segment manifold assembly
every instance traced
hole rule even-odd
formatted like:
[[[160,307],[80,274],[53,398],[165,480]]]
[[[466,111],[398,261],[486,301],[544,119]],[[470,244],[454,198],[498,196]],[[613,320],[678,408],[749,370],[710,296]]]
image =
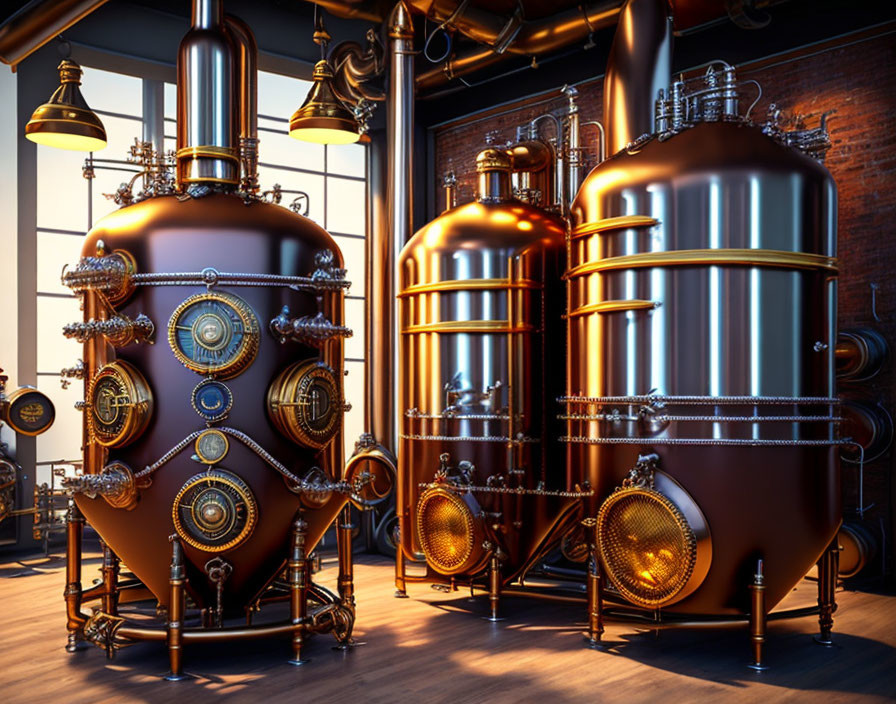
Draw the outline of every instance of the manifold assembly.
[[[292,639],[292,664],[304,663],[303,648],[312,633],[332,632],[342,647],[350,645],[355,615],[348,502],[364,503],[372,477],[364,470],[343,477],[343,340],[352,333],[343,324],[343,298],[349,286],[338,246],[323,228],[260,195],[257,178],[256,49],[251,30],[238,19],[224,15],[221,0],[194,0],[191,29],[182,42],[178,58],[178,142],[175,157],[161,156],[161,145],[138,147],[146,170],[141,197],[121,197],[122,208],[99,222],[87,236],[81,260],[63,274],[63,282],[81,297],[85,320],[66,326],[65,334],[84,342],[84,474],[69,481],[67,608],[70,651],[89,640],[109,653],[138,640],[165,641],[169,647],[171,680],[183,677],[182,652],[197,643],[276,635]],[[309,555],[338,516],[339,578],[336,593],[312,582]],[[86,589],[81,582],[81,533],[86,518],[104,542],[103,583]],[[153,598],[165,617],[161,626],[129,620],[125,604]],[[289,602],[288,619],[279,621],[254,614],[276,601]],[[119,579],[121,560],[137,579]],[[81,609],[90,601],[98,602],[88,614]],[[246,626],[227,625],[237,615]]]
[[[717,61],[695,78],[670,81],[671,25],[664,2],[630,0],[622,11],[604,85],[607,157],[585,178],[569,208],[569,225],[531,204],[534,178],[517,178],[517,199],[510,194],[507,172],[528,170],[535,149],[522,144],[492,145],[476,159],[480,182],[477,201],[447,211],[421,230],[404,248],[400,262],[401,432],[398,505],[401,539],[397,569],[398,590],[406,590],[408,560],[426,560],[427,574],[412,579],[487,583],[493,618],[501,589],[537,573],[587,582],[590,645],[599,646],[605,616],[680,623],[692,618],[750,623],[754,666],[761,669],[766,616],[817,561],[821,642],[830,643],[839,524],[838,402],[834,395],[834,343],[836,335],[836,188],[821,161],[830,144],[825,127],[785,131],[774,105],[765,124],[750,119],[759,84],[738,81],[733,67]],[[552,156],[582,153],[574,142]],[[565,132],[578,140],[578,117]],[[544,560],[560,548],[565,562]]]

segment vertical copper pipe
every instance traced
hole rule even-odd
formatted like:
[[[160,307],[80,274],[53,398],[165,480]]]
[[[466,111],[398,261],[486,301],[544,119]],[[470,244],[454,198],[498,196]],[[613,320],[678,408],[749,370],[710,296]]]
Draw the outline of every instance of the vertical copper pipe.
[[[837,578],[839,570],[839,545],[836,537],[832,544],[827,548],[818,562],[818,589],[819,623],[820,630],[819,634],[815,639],[819,644],[829,647],[833,645],[832,637],[833,615],[837,608],[835,593]]]
[[[353,574],[352,535],[351,510],[350,505],[346,504],[340,514],[337,525],[337,546],[339,563],[338,590],[342,604],[354,612],[355,601],[354,597]]]
[[[298,666],[306,664],[309,660],[302,658],[302,650],[304,646],[307,614],[308,561],[306,553],[307,523],[300,512],[292,528],[292,544],[288,565],[290,592],[290,616],[293,627],[292,647],[293,651],[293,659],[289,660],[290,664]]]
[[[763,571],[763,559],[758,559],[753,581],[750,586],[751,598],[751,606],[749,622],[751,639],[752,661],[749,665],[752,670],[761,671],[769,668],[763,663],[763,650],[766,639],[767,613],[765,601],[765,587]]]
[[[668,88],[671,71],[672,27],[665,0],[628,0],[619,17],[619,23],[609,56],[604,84],[604,117],[608,154],[615,154],[643,134],[654,132],[654,103],[659,91]]]
[[[83,380],[84,388],[84,398],[87,398],[88,386],[99,368],[108,362],[108,349],[106,338],[100,334],[84,342],[84,356],[85,368]],[[87,423],[85,421],[82,426],[83,470],[85,474],[96,474],[100,472],[105,463],[105,459],[108,451],[97,443],[91,441]],[[108,309],[100,293],[93,291],[85,291],[82,296],[85,320],[105,320],[108,316]],[[97,251],[98,257],[102,252]]]
[[[597,543],[597,525],[595,519],[591,519],[586,526],[586,531],[591,534],[589,542],[591,550],[589,565],[587,584],[588,616],[588,630],[586,641],[591,648],[598,648],[601,644],[604,627],[602,618],[603,598],[603,576],[600,565]]]
[[[500,563],[497,554],[493,554],[490,561],[489,570],[489,594],[490,616],[485,619],[494,622],[502,620],[498,615],[498,610],[501,592],[501,578]]]
[[[394,594],[395,598],[408,598],[405,569],[405,559],[400,532],[400,527],[396,525],[393,536],[396,547],[395,574],[395,582],[396,590]]]
[[[71,653],[78,649],[78,641],[85,618],[80,612],[82,591],[81,580],[82,538],[84,520],[73,498],[69,498],[66,519],[66,587],[64,593],[64,597],[66,605],[68,636],[66,650]]]
[[[253,194],[258,190],[258,128],[257,51],[257,44],[251,28],[239,18],[227,14],[225,18],[225,26],[235,46],[237,52],[236,69],[236,93],[238,97],[238,126],[241,169],[241,190]]]
[[[103,612],[112,615],[117,615],[118,611],[119,597],[118,581],[120,572],[120,560],[106,543],[101,541],[103,553],[102,576],[104,589],[101,603]]]
[[[185,593],[184,589],[185,575],[183,550],[179,539],[176,535],[169,538],[172,545],[172,560],[170,568],[168,613],[166,641],[169,655],[170,670],[165,679],[171,681],[178,681],[186,678],[183,672],[182,662],[183,652],[183,622],[185,610]]]

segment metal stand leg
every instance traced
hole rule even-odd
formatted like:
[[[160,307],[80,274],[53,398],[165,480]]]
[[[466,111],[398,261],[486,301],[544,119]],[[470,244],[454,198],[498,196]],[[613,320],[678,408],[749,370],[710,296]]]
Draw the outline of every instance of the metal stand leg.
[[[495,623],[505,619],[498,617],[498,609],[501,591],[501,579],[500,562],[497,554],[493,554],[490,561],[489,574],[489,592],[490,616],[484,619]]]
[[[165,679],[169,681],[178,681],[188,678],[183,672],[182,664],[183,648],[183,622],[185,611],[185,575],[183,549],[179,539],[176,535],[170,537],[172,548],[172,560],[170,568],[168,617],[167,628],[167,644],[169,656],[170,670]]]
[[[587,585],[588,613],[588,631],[585,639],[588,646],[593,649],[599,649],[602,645],[601,641],[604,630],[602,617],[603,595],[603,575],[601,571],[597,547],[596,528],[596,520],[593,527],[594,533],[591,543],[591,554],[589,562]],[[589,524],[586,528],[592,528]]]
[[[768,670],[767,666],[763,664],[763,650],[766,638],[766,630],[767,616],[765,604],[765,590],[763,570],[763,559],[758,560],[753,582],[750,586],[751,596],[750,626],[752,655],[752,661],[747,667],[757,671]]]
[[[292,641],[293,659],[288,661],[291,665],[301,666],[311,661],[302,658],[302,651],[306,638],[307,616],[307,596],[309,577],[309,567],[306,552],[307,525],[300,510],[297,518],[292,527],[292,544],[290,557],[288,565],[290,590],[290,617],[294,628]]]
[[[355,606],[353,579],[352,530],[350,505],[346,505],[340,515],[337,525],[337,548],[339,559],[338,591],[342,604],[354,612]]]
[[[406,585],[405,572],[405,556],[402,548],[400,528],[397,524],[393,533],[393,538],[396,549],[395,574],[395,580],[396,590],[394,594],[395,598],[408,598]]]
[[[833,616],[837,608],[835,593],[839,567],[839,545],[836,538],[823,554],[818,563],[818,597],[820,634],[814,638],[816,642],[830,648],[833,644],[832,636]]]
[[[102,598],[102,608],[103,612],[111,615],[118,615],[119,593],[118,581],[120,572],[120,560],[106,543],[102,542],[103,555],[102,574],[104,588],[104,592]]]
[[[66,647],[66,652],[73,653],[80,649],[79,640],[82,630],[84,619],[80,612],[82,593],[81,579],[82,539],[84,520],[74,500],[70,498],[66,517],[67,555],[65,599],[66,607],[68,636]]]

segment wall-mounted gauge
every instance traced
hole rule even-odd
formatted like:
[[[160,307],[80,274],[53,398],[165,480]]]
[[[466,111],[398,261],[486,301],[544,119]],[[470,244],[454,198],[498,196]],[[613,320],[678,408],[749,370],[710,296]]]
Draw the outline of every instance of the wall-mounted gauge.
[[[53,424],[55,417],[55,409],[53,403],[45,394],[30,386],[25,386],[17,389],[8,395],[7,402],[2,417],[16,433],[31,436],[36,436],[46,431]]]
[[[257,317],[246,302],[236,296],[220,292],[209,292],[192,296],[181,303],[174,312],[168,324],[168,339],[172,350],[179,361],[192,371],[222,378],[230,378],[237,375],[252,363],[257,353],[259,344],[259,325]]]
[[[211,429],[205,431],[197,437],[194,447],[196,455],[201,463],[212,465],[216,464],[222,460],[227,454],[229,449],[229,442],[226,435],[219,430]]]
[[[254,529],[258,516],[257,502],[248,485],[232,473],[219,469],[201,473],[190,478],[181,489],[174,500],[172,515],[176,531],[187,544],[207,552],[222,552],[235,547],[247,539]]]
[[[280,432],[297,443],[315,449],[323,448],[339,430],[344,404],[334,371],[324,364],[316,360],[310,360],[290,365],[275,378],[268,391],[267,404],[269,417]]]
[[[142,434],[149,422],[153,408],[153,397],[146,380],[136,368],[127,362],[119,360],[101,367],[91,382],[88,392],[88,416],[91,435],[98,444],[107,447],[119,447],[129,444]]]

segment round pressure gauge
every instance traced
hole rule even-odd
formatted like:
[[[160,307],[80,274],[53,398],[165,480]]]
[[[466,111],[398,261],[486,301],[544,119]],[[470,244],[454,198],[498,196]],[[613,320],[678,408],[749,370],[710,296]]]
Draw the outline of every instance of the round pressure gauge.
[[[218,469],[195,475],[184,484],[174,500],[172,515],[176,531],[187,544],[207,552],[222,552],[235,547],[247,539],[254,529],[258,516],[257,502],[247,484],[230,472]]]
[[[340,419],[344,406],[335,374],[328,366],[316,360],[295,363],[283,370],[275,379],[268,390],[267,403],[269,416],[279,431],[297,443],[318,450],[328,444],[340,427]]]
[[[226,456],[229,449],[229,442],[226,435],[222,432],[218,430],[211,429],[204,432],[198,436],[195,442],[195,451],[197,456],[202,463],[210,465],[214,465],[220,461]]]
[[[192,371],[222,378],[234,377],[251,364],[257,353],[259,342],[259,325],[257,317],[245,301],[236,296],[220,292],[209,292],[192,296],[181,303],[174,312],[168,324],[168,339],[172,350],[179,361]]]
[[[233,403],[233,396],[231,391],[224,383],[211,379],[206,379],[198,384],[192,391],[191,402],[194,409],[205,421],[210,423],[220,421],[227,417]]]
[[[8,405],[5,415],[5,420],[14,431],[23,435],[36,436],[46,431],[53,424],[55,417],[55,409],[53,404],[47,396],[33,387],[26,386],[17,389],[8,395]]]
[[[88,392],[88,408],[90,428],[93,439],[99,444],[106,447],[120,447],[128,444],[140,436],[148,424],[152,413],[153,403],[152,395],[146,380],[134,366],[124,361],[119,360],[104,366],[98,371],[91,383]]]

